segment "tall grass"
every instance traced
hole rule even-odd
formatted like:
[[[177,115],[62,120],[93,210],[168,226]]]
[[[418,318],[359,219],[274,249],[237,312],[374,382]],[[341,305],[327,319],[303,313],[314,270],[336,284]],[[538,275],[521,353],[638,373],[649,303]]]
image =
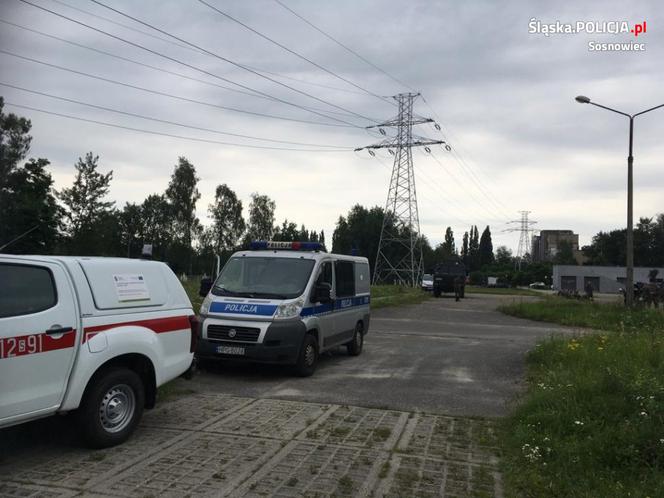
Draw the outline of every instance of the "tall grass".
[[[419,303],[430,298],[432,294],[431,292],[426,292],[418,288],[413,288],[395,285],[375,285],[371,287],[371,305],[372,309],[410,304],[414,304]]]
[[[510,496],[620,497],[627,496],[664,496],[664,313],[656,310],[627,311],[623,306],[575,302],[552,298],[541,302],[512,304],[502,308],[503,312],[522,317],[606,330],[572,337],[554,337],[539,344],[528,356],[528,389],[516,410],[504,423],[503,440],[506,481]]]

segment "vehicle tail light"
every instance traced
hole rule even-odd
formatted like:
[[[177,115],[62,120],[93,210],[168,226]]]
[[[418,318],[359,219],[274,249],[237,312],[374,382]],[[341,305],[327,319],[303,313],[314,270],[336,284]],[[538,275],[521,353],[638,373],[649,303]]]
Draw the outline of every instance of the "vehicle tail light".
[[[196,315],[189,315],[189,319],[191,331],[190,350],[191,354],[195,352],[198,339],[200,321]]]

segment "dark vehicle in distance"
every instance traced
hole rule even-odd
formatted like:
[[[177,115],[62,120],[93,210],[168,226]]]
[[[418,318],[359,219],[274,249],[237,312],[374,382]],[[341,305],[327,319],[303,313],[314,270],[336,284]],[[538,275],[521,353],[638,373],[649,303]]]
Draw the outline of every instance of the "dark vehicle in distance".
[[[434,270],[434,274],[433,293],[435,297],[439,297],[444,292],[454,292],[457,298],[463,298],[465,294],[466,268],[462,261],[455,260],[450,260],[437,264]]]

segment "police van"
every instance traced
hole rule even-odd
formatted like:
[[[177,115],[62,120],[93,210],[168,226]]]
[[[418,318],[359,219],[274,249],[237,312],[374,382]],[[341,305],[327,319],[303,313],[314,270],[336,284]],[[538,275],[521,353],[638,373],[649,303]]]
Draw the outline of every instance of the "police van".
[[[251,249],[234,253],[225,265],[207,293],[200,310],[201,327],[196,356],[200,365],[211,359],[229,358],[294,365],[297,373],[302,376],[310,376],[315,370],[320,353],[344,344],[349,354],[355,357],[361,353],[370,322],[370,283],[369,266],[367,258],[326,253],[321,244],[308,242],[273,242],[261,241],[251,243]]]

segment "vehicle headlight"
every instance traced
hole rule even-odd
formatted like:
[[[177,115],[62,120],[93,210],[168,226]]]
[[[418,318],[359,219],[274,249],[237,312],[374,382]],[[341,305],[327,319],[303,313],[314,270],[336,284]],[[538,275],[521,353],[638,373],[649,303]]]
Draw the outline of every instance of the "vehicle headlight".
[[[304,303],[303,299],[299,299],[289,303],[280,304],[277,309],[275,318],[293,318],[298,316],[302,310]]]
[[[206,315],[209,313],[209,309],[212,301],[209,295],[207,296],[206,296],[201,305],[200,310],[200,314],[202,315]]]

